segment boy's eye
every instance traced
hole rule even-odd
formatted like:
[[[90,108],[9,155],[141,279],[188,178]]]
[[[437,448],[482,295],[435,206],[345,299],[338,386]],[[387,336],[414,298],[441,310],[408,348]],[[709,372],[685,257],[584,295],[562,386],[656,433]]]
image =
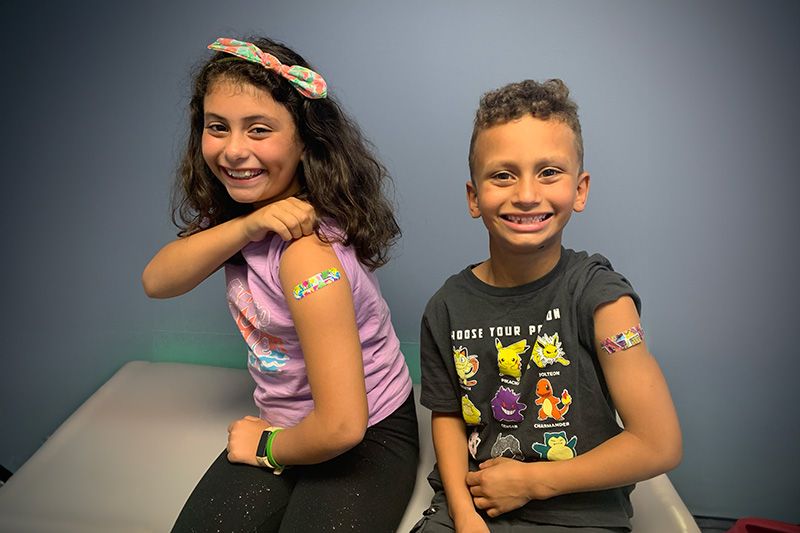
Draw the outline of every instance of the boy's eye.
[[[551,168],[547,168],[542,171],[541,174],[544,177],[553,177],[555,176],[560,172],[555,169]]]
[[[492,178],[496,180],[503,181],[513,179],[513,175],[508,172],[503,171],[497,173],[492,176]]]

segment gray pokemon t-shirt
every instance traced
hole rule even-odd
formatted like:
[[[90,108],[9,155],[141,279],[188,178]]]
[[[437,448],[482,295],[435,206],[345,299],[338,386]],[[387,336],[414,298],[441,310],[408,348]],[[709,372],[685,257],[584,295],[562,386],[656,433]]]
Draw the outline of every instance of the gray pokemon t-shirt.
[[[559,262],[551,272],[530,284],[509,288],[498,288],[483,283],[468,268],[449,278],[426,306],[421,329],[422,404],[436,412],[460,412],[466,424],[471,470],[487,459],[502,456],[526,462],[568,460],[587,451],[621,432],[594,348],[594,310],[600,305],[629,294],[640,309],[640,300],[626,279],[614,271],[606,258],[563,248]],[[533,501],[506,516],[544,523],[577,526],[627,527],[632,510],[628,497],[632,487],[565,495],[542,501]],[[430,478],[434,491],[442,488],[436,468]]]

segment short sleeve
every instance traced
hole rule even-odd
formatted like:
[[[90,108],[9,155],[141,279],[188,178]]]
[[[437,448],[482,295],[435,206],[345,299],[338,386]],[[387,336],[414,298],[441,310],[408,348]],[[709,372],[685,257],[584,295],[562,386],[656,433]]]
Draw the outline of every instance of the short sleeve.
[[[589,268],[577,291],[578,301],[579,333],[581,343],[589,347],[594,347],[594,314],[597,308],[603,304],[613,302],[626,295],[633,299],[637,312],[641,313],[641,302],[639,297],[628,280],[618,272],[614,271],[609,262],[600,256],[593,256],[591,259],[599,257],[602,261],[593,262]]]
[[[432,301],[428,305],[422,318],[420,338],[421,384],[421,404],[433,411],[450,413],[461,411],[460,389],[457,382],[450,343],[448,323],[445,310],[443,305],[438,305]]]

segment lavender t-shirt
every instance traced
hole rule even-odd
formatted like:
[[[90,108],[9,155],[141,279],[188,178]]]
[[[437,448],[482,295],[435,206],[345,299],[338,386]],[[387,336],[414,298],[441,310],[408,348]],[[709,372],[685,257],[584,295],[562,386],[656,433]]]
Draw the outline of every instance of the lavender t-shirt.
[[[246,264],[226,264],[227,299],[235,321],[248,347],[248,368],[255,381],[254,399],[262,418],[277,426],[292,427],[302,420],[314,407],[302,350],[279,280],[279,262],[288,244],[274,233],[262,241],[251,243],[241,251]],[[359,262],[353,249],[338,243],[331,244],[351,285],[355,314],[361,345],[369,412],[369,426],[374,425],[388,416],[405,401],[411,390],[410,376],[390,319],[389,309],[381,294],[377,277]],[[332,352],[337,346],[330,346]]]

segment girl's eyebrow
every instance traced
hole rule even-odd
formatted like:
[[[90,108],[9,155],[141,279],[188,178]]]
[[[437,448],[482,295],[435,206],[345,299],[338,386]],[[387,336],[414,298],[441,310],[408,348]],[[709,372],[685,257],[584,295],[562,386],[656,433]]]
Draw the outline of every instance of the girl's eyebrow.
[[[249,115],[251,116],[241,117],[241,121],[250,123],[251,122],[272,122],[273,118],[266,115]],[[205,119],[209,119],[216,120],[227,121],[226,117],[209,112],[205,112],[204,115]]]

